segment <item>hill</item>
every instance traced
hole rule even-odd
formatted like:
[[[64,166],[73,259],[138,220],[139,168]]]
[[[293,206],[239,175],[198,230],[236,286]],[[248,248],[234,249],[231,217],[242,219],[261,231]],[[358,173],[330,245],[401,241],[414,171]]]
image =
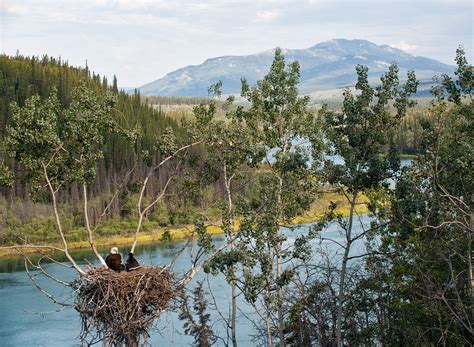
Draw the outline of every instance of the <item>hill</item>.
[[[425,82],[431,81],[433,76],[454,71],[453,67],[432,59],[413,56],[401,50],[385,45],[377,45],[371,42],[363,40],[357,40],[336,39],[314,45],[306,49],[283,49],[287,61],[299,60],[301,67],[301,74],[300,93],[305,94],[311,94],[319,91],[337,89],[354,85],[356,77],[354,67],[358,64],[367,65],[369,69],[369,77],[373,82],[385,71],[390,63],[394,62],[398,64],[402,76],[410,69],[415,70],[420,81]],[[240,80],[243,76],[252,84],[263,78],[272,63],[274,53],[274,49],[260,53],[244,56],[225,56],[208,59],[200,65],[184,67],[168,74],[164,77],[139,88],[141,95],[185,96],[205,96],[209,85],[219,80],[223,81],[223,93],[238,93],[240,89]]]
[[[138,92],[130,94],[118,90],[116,79],[110,83],[106,78],[94,73],[87,67],[74,67],[69,65],[67,61],[46,56],[36,57],[0,55],[0,161],[6,160],[11,168],[21,176],[21,171],[13,160],[7,160],[2,144],[12,113],[11,104],[15,103],[22,107],[31,95],[39,95],[44,99],[56,89],[62,106],[67,107],[71,101],[71,92],[82,81],[98,95],[109,91],[116,94],[116,102],[113,112],[114,117],[119,125],[125,128],[133,128],[136,124],[141,127],[143,134],[138,150],[150,148],[156,137],[170,126],[180,132],[177,122],[160,111],[143,102]],[[116,175],[128,169],[132,163],[133,156],[126,140],[115,134],[108,134],[103,158],[97,162],[97,178],[93,186],[94,194],[98,195],[110,188],[116,182]],[[18,180],[14,188],[0,188],[0,197],[29,199],[25,186]],[[63,200],[78,196],[77,187],[73,185],[69,196],[63,196]]]

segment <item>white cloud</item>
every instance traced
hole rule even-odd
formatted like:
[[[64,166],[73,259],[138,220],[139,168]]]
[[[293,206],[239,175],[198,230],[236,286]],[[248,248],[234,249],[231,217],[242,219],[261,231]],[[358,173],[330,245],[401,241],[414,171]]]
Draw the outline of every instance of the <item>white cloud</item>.
[[[419,46],[410,44],[404,40],[402,40],[397,43],[393,43],[389,45],[407,52],[411,52],[415,51],[418,47]]]
[[[278,11],[274,10],[266,10],[264,11],[259,11],[256,13],[257,21],[264,22],[271,22],[279,18],[280,17],[280,13]]]
[[[15,15],[24,15],[28,13],[29,12],[29,8],[27,5],[20,3],[17,1],[5,0],[1,0],[0,3],[0,13],[10,14]]]

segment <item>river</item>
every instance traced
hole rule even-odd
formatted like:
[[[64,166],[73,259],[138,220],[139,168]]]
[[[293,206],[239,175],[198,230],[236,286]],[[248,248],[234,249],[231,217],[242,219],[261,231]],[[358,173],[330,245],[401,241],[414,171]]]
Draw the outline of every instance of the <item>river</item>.
[[[0,260],[0,346],[81,346],[78,337],[80,330],[80,324],[77,312],[72,308],[62,309],[53,303],[36,289],[24,271],[22,258],[6,258]],[[151,333],[150,343],[154,346],[189,346],[193,338],[183,334],[183,322],[177,319],[177,313],[167,312],[161,317],[156,330]],[[168,264],[184,244],[184,240],[166,243],[148,244],[137,247],[136,256],[143,265],[159,265]],[[210,276],[201,271],[188,287],[192,287],[196,280],[208,280],[218,307],[227,315],[228,311],[230,290],[223,276]],[[256,334],[252,324],[243,316],[256,317],[252,310],[240,296],[238,306],[240,310],[237,329],[239,344],[243,346],[255,345],[252,336]],[[71,302],[71,295],[62,287],[38,276],[40,283],[53,293]],[[72,280],[73,272],[54,263],[45,264],[45,269],[64,280]],[[174,268],[174,272],[183,272],[189,268],[192,249],[190,245],[177,260]],[[291,245],[297,236],[307,232],[309,225],[300,225],[293,231],[284,231],[288,238],[286,244]],[[331,225],[323,232],[323,236],[338,241],[343,241],[336,225]],[[226,332],[217,314],[212,310],[212,321],[216,334],[225,337]],[[81,259],[78,264],[83,265],[88,261],[95,261],[90,251],[78,251],[72,253],[76,259]],[[364,252],[363,242],[358,242],[352,249],[352,255]],[[218,235],[213,237],[217,247],[223,242],[223,236]],[[323,246],[336,251],[334,242],[325,241]],[[362,218],[364,224],[368,223],[368,216]],[[106,254],[108,250],[102,249],[101,253]],[[217,345],[224,345],[218,341]]]
[[[53,303],[36,289],[24,271],[22,258],[0,258],[0,346],[79,346],[80,321],[77,312],[72,308],[62,309]],[[166,312],[160,319],[155,330],[151,332],[150,343],[154,346],[189,346],[193,341],[192,337],[184,335],[183,322],[178,319],[176,312]],[[171,241],[173,242],[141,245],[136,250],[136,256],[142,264],[149,266],[168,264],[182,247],[185,241]],[[193,287],[194,282],[206,280],[212,290],[218,308],[228,317],[230,288],[222,276],[209,276],[201,271],[188,287]],[[240,346],[251,346],[256,344],[252,337],[257,334],[252,324],[245,316],[255,319],[256,315],[240,296],[238,302],[239,311],[237,326],[237,337]],[[71,301],[71,294],[62,287],[40,276],[36,277],[44,287],[56,296]],[[182,273],[189,269],[192,253],[195,248],[189,246],[177,260],[173,270],[178,273]],[[72,281],[74,273],[68,269],[53,263],[45,264],[46,270],[64,280]],[[283,230],[287,237],[286,245],[290,247],[296,236],[307,233],[310,224],[298,226],[293,231]],[[215,310],[210,310],[214,332],[218,335],[226,338],[226,331],[221,320]],[[332,224],[322,232],[322,237],[342,242],[343,238],[336,224]],[[79,265],[85,265],[87,260],[98,266],[91,252],[84,250],[73,252],[73,256],[78,260]],[[364,240],[360,238],[351,248],[351,255],[358,255],[365,251]],[[332,252],[339,253],[336,244],[330,241],[323,241],[322,247]],[[355,223],[355,232],[370,221],[368,216],[362,216],[361,223]],[[223,236],[218,235],[213,237],[217,247],[223,243]],[[402,166],[408,165],[411,160],[402,160]],[[101,253],[105,255],[109,249],[100,249]],[[224,345],[219,340],[217,346]],[[314,241],[315,248],[318,241]]]

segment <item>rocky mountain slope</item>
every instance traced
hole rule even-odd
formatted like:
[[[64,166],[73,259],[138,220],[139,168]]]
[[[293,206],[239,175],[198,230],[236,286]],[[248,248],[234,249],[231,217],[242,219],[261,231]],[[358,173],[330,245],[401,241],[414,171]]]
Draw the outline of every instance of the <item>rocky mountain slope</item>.
[[[398,64],[402,77],[408,69],[414,69],[419,80],[427,82],[431,80],[433,76],[453,72],[453,67],[432,59],[413,56],[401,50],[385,45],[377,45],[371,42],[363,40],[357,40],[335,39],[317,44],[307,49],[282,49],[287,61],[299,60],[301,66],[300,93],[305,94],[311,94],[319,91],[336,89],[355,85],[356,78],[355,65],[360,64],[369,66],[369,78],[374,81],[387,69],[390,63],[394,62]],[[238,93],[240,89],[240,80],[243,76],[252,84],[263,77],[270,67],[274,53],[274,49],[257,54],[244,56],[225,56],[208,59],[200,65],[184,67],[168,74],[164,77],[139,88],[142,95],[206,96],[207,92],[207,87],[219,80],[223,80],[223,93]]]

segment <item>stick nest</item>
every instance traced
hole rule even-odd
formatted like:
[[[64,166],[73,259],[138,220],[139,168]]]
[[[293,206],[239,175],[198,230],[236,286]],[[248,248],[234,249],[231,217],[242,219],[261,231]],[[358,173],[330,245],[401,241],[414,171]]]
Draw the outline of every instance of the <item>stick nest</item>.
[[[85,276],[82,276],[72,284],[77,294],[75,302],[75,306],[82,319],[82,330],[81,337],[84,341],[88,336],[95,340],[102,340],[107,345],[119,345],[123,343],[129,346],[136,346],[141,339],[145,339],[149,336],[148,332],[155,320],[177,294],[173,275],[170,271],[160,268],[153,267],[151,268],[142,268],[129,272],[115,272],[109,269],[101,268],[94,268],[88,271]]]

